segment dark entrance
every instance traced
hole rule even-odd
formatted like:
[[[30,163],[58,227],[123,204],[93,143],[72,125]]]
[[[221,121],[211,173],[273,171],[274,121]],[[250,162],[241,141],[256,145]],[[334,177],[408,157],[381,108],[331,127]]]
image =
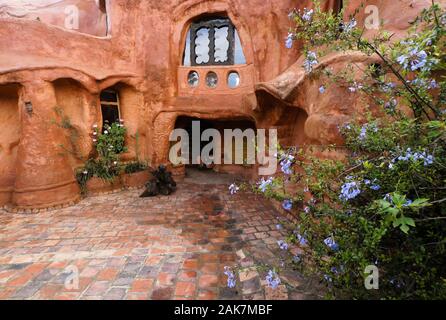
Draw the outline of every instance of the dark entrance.
[[[209,154],[214,159],[220,158],[222,164],[219,166],[223,166],[225,150],[224,149],[224,129],[240,129],[243,131],[247,129],[251,129],[255,130],[255,123],[252,121],[243,119],[223,120],[213,120],[194,118],[195,117],[179,116],[176,122],[175,128],[179,129],[180,128],[186,130],[189,136],[189,164],[187,167],[192,168],[190,167],[198,168],[202,170],[211,170],[216,167],[213,165],[206,166],[204,163],[200,162],[200,164],[193,164],[192,153],[192,130],[193,122],[195,121],[200,123],[200,138],[203,132],[208,129],[215,129],[219,131],[221,136],[221,141],[217,142],[221,144],[221,154]],[[200,141],[200,154],[204,147],[210,143],[210,141]],[[248,149],[246,140],[244,144],[244,149]]]

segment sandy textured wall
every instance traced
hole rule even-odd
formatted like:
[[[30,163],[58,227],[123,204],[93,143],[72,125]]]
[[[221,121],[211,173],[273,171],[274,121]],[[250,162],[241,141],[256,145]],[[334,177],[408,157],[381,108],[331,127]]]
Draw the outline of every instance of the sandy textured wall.
[[[98,0],[0,0],[0,17],[25,19],[28,20],[39,20],[44,23],[65,28],[75,28],[76,31],[97,36],[106,36],[107,30],[107,22],[106,13],[102,11]],[[71,16],[73,13],[79,17],[79,23],[73,24],[71,21]]]

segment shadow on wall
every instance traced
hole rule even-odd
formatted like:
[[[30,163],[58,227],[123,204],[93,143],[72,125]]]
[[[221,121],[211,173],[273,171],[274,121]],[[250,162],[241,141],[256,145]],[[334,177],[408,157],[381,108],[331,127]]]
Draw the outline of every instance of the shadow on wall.
[[[56,113],[59,117],[56,121],[59,126],[63,128],[67,138],[68,145],[61,146],[61,152],[69,153],[70,165],[74,168],[81,166],[88,157],[92,150],[92,139],[90,138],[91,130],[91,125],[96,117],[96,111],[94,97],[77,81],[70,79],[59,79],[53,82],[57,100]]]
[[[17,85],[0,85],[0,123],[2,123],[0,138],[0,205],[4,205],[10,201],[12,191],[13,191],[15,181],[16,169],[17,148],[20,140],[20,119],[18,105],[18,92],[21,86]]]
[[[308,117],[307,113],[303,110],[299,108],[291,107],[285,107],[284,111],[276,124],[278,131],[278,137],[280,145],[292,147],[293,146],[301,146],[306,143],[309,143],[309,138],[305,134],[305,125]]]

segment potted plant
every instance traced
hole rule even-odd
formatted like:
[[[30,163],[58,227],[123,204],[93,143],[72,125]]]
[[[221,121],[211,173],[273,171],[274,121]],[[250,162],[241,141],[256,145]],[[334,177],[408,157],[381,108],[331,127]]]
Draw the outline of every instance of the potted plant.
[[[172,173],[172,177],[176,180],[181,180],[185,177],[186,173],[186,166],[182,164],[177,164],[179,165],[170,164],[172,165],[168,166],[169,171]]]
[[[144,186],[150,178],[151,174],[148,167],[146,163],[139,161],[130,162],[125,164],[121,178],[123,186],[126,188],[136,188]]]

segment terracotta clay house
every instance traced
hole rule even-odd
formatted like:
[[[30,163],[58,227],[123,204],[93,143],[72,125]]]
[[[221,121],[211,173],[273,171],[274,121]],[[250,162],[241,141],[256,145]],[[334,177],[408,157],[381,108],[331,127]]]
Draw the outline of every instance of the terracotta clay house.
[[[361,109],[361,105],[342,88],[335,88],[323,96],[319,94],[320,81],[305,75],[298,43],[290,50],[283,45],[290,26],[288,14],[292,8],[302,9],[311,6],[311,0],[168,0],[164,1],[122,0],[70,0],[0,1],[0,206],[29,210],[69,204],[79,199],[80,192],[74,173],[94,148],[91,137],[93,125],[102,126],[105,120],[124,119],[129,132],[126,141],[129,150],[121,160],[129,161],[139,157],[153,166],[168,163],[169,135],[173,128],[187,128],[193,119],[200,119],[207,128],[277,128],[282,145],[323,144],[339,142],[338,127]],[[407,22],[425,6],[430,5],[430,0],[371,0],[366,3],[378,6],[384,26],[398,35],[408,29]],[[61,146],[70,146],[70,133],[56,124],[62,114],[69,118],[78,138],[77,145],[79,156],[61,152]],[[364,57],[352,53],[331,57],[320,63],[339,69],[349,61],[365,64],[372,63]],[[214,170],[252,174],[247,167],[220,166]],[[340,10],[343,4],[341,0],[324,1],[327,9]],[[362,1],[349,1],[346,16]],[[367,13],[360,12],[359,18],[363,20]]]

